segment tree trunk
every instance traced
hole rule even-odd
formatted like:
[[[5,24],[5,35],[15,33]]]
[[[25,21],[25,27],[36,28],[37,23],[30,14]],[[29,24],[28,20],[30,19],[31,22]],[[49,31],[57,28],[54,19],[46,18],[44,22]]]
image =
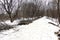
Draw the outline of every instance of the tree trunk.
[[[59,7],[59,0],[58,1],[57,5],[57,9],[58,19],[60,25],[60,18]]]
[[[11,14],[12,13],[8,14],[11,22],[13,22],[13,20]]]

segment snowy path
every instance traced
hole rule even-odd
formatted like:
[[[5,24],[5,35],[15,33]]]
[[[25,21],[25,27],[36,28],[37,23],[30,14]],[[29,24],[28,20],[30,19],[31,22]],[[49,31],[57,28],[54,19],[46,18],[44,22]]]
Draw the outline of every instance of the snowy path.
[[[20,30],[14,33],[11,32],[15,31],[11,29],[11,30],[4,32],[8,34],[9,35],[5,35],[5,36],[1,34],[0,35],[0,40],[57,40],[57,36],[53,33],[57,31],[58,31],[59,27],[58,29],[57,27],[47,23],[51,20],[46,19],[46,17],[42,17],[44,18],[39,19],[28,25],[17,26],[17,30],[18,29]]]

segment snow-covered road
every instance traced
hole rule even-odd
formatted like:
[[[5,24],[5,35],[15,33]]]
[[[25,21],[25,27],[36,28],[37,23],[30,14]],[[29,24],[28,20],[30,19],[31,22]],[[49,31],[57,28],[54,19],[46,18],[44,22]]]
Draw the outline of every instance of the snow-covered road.
[[[58,31],[59,28],[48,23],[49,22],[51,21],[45,18],[47,17],[42,17],[44,18],[41,18],[28,25],[17,26],[16,30],[19,29],[19,30],[15,32],[13,31],[15,30],[11,29],[2,33],[7,34],[9,35],[4,35],[0,34],[0,40],[57,40],[57,36],[53,33],[57,31]]]

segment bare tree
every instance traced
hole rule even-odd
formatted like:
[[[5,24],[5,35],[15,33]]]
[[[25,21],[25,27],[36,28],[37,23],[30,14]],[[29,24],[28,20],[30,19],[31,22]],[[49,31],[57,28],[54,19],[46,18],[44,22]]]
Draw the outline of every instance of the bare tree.
[[[3,2],[0,0],[2,8],[9,14],[9,17],[12,23],[12,20],[11,13],[12,9],[11,7],[12,5],[12,0],[10,0],[10,2],[7,1],[9,0],[3,0]]]
[[[0,0],[0,6],[3,6],[1,7],[4,11],[5,9],[5,11],[9,16],[11,22],[13,22],[13,19],[12,14],[15,10],[16,15],[18,11],[18,8],[19,10],[20,6],[19,7],[20,0]],[[18,5],[18,6],[16,5],[17,3]],[[14,17],[16,16],[15,14]],[[16,9],[16,7],[17,7],[17,8]]]
[[[17,0],[18,4],[16,5],[18,5],[16,11],[15,9],[15,13],[13,17],[13,20],[17,18],[16,17],[18,18],[18,13],[21,13],[19,12],[21,9],[21,5],[22,7],[23,0]]]

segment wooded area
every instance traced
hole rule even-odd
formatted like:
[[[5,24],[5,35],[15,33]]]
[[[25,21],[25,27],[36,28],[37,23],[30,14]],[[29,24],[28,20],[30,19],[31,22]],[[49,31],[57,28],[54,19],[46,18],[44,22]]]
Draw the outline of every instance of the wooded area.
[[[24,0],[0,0],[0,13],[1,17],[0,15],[0,20],[10,20],[12,22],[17,19],[19,19],[24,18],[22,19],[27,18],[29,18],[27,19],[32,18],[32,21],[34,17],[40,18],[41,17],[46,16],[58,19],[60,24],[60,1],[58,0],[51,0],[53,1],[46,3],[46,1],[44,5],[42,0],[38,1],[40,0],[33,0],[30,2],[27,1],[29,0],[25,0],[25,3]]]

